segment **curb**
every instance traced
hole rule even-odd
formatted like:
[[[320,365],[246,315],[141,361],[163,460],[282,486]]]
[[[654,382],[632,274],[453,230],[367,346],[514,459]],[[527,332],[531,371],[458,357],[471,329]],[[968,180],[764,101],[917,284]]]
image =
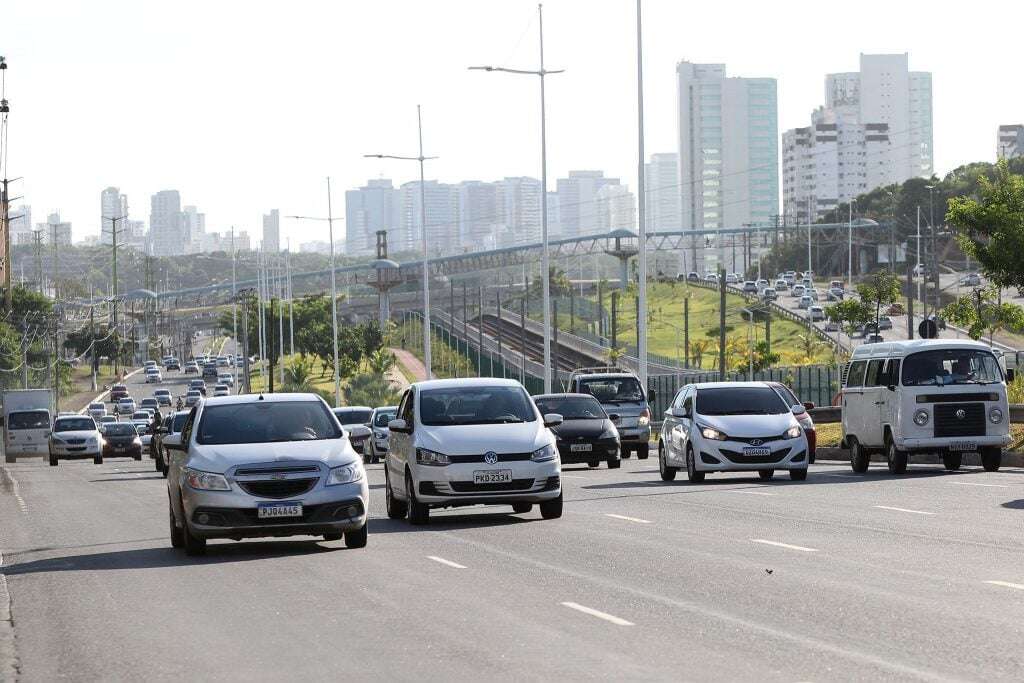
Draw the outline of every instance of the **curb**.
[[[816,460],[827,460],[843,462],[850,462],[849,450],[835,447],[817,447],[816,452]],[[1024,467],[1024,453],[1003,451],[1002,465],[1008,467]],[[925,464],[942,464],[942,458],[935,454],[914,455],[912,463]],[[963,464],[971,466],[981,466],[979,454],[966,453],[963,457]],[[875,454],[871,456],[871,462],[885,462],[885,457],[879,454]]]

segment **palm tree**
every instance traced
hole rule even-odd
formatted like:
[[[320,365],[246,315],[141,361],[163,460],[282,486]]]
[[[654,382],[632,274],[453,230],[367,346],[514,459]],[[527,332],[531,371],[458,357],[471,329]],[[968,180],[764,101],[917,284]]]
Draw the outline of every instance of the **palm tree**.
[[[797,346],[802,355],[800,360],[800,364],[808,364],[813,363],[818,354],[825,345],[814,333],[808,332],[805,334],[798,334],[797,337],[798,342]]]

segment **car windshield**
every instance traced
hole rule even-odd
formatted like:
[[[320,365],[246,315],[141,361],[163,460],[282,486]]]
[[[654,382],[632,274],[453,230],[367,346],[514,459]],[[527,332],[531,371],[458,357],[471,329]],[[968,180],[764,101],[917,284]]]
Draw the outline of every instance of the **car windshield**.
[[[56,421],[54,427],[53,432],[59,432],[84,431],[95,430],[96,426],[93,418],[75,418],[71,419],[61,419]]]
[[[593,419],[606,419],[607,415],[597,400],[591,397],[559,397],[555,398],[541,398],[534,400],[541,414],[555,413],[560,414],[566,420]]]
[[[388,423],[396,417],[397,413],[397,409],[391,409],[387,410],[378,410],[374,417],[373,426],[378,427],[387,427]]]
[[[146,419],[146,420],[150,419],[149,413],[142,411],[133,413],[132,419]]]
[[[987,351],[975,349],[937,349],[911,354],[906,357],[902,366],[902,383],[906,386],[936,386],[997,383],[1003,381],[1002,372],[993,354]]]
[[[192,389],[194,390],[190,390],[187,392],[187,396],[191,397],[195,397],[200,395],[200,391]]]
[[[7,426],[8,430],[33,429],[40,429],[49,427],[49,412],[45,410],[34,410],[32,411],[25,411],[11,412],[8,417]]]
[[[105,405],[101,403],[92,403],[89,407],[90,410],[101,410],[101,409],[105,410]]]
[[[634,377],[600,377],[602,378],[583,379],[579,380],[579,393],[589,393],[602,403],[638,402],[643,400],[643,395],[639,381]]]
[[[774,390],[766,386],[736,386],[734,387],[718,387],[698,389],[696,396],[696,412],[701,415],[710,416],[739,415],[774,415],[786,413],[790,410]]]
[[[369,424],[372,411],[365,409],[356,409],[338,408],[333,411],[341,424],[362,424],[364,425]]]
[[[108,423],[103,430],[105,436],[134,436],[138,434],[134,426],[128,423]]]
[[[525,390],[516,386],[467,386],[425,390],[421,393],[420,404],[421,423],[432,426],[453,425],[493,424],[532,422],[536,420],[536,414]]]
[[[204,445],[243,444],[319,440],[340,438],[342,432],[331,418],[328,409],[321,401],[262,401],[211,406],[204,410],[198,428],[197,442]]]

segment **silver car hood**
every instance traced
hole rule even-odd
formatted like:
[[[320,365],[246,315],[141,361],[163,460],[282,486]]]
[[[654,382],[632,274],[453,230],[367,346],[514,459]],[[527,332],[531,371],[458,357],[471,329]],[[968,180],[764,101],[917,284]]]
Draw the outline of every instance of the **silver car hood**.
[[[723,432],[728,436],[743,437],[761,437],[781,435],[792,426],[798,426],[798,422],[790,412],[774,415],[756,415],[698,416],[696,421],[701,425],[708,426]]]
[[[97,437],[98,433],[94,430],[83,430],[79,431],[70,431],[54,432],[52,436],[64,440],[71,438],[76,439],[85,439]]]
[[[239,464],[249,464],[298,461],[324,462],[329,468],[350,464],[359,459],[346,438],[338,439],[247,444],[217,445],[194,445],[189,448],[188,466],[200,470],[217,473],[222,473]]]
[[[553,443],[554,438],[539,419],[531,422],[504,424],[423,426],[417,426],[415,437],[416,446],[450,455],[475,455],[490,451],[498,453],[530,453],[548,443]]]

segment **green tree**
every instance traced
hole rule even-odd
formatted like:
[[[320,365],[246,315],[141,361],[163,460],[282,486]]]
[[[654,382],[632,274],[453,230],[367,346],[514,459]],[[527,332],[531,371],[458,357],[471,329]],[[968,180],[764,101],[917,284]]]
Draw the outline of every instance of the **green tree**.
[[[847,298],[837,303],[829,305],[824,308],[824,313],[830,320],[840,324],[850,335],[857,326],[865,324],[872,319],[872,312],[870,306],[862,300],[851,298]]]
[[[392,405],[398,402],[399,396],[387,378],[382,375],[367,372],[354,375],[349,381],[344,391],[347,405],[364,405],[374,407],[386,405]]]
[[[896,275],[886,270],[882,270],[871,274],[862,282],[856,288],[861,301],[874,309],[873,320],[877,322],[881,314],[881,307],[886,306],[898,300],[901,295],[900,281]]]
[[[968,196],[954,197],[950,202],[946,220],[959,230],[958,240],[962,249],[979,262],[984,273],[996,286],[1024,288],[1024,180],[1024,176],[1011,173],[1007,160],[1001,160],[995,165],[995,179],[979,176],[976,197]]]
[[[975,289],[971,294],[960,297],[943,309],[943,316],[958,325],[965,328],[972,339],[980,339],[986,332],[991,336],[1002,329],[1021,329],[1024,325],[1024,308],[1010,303],[999,303],[999,289],[995,286],[991,285],[987,287]]]

